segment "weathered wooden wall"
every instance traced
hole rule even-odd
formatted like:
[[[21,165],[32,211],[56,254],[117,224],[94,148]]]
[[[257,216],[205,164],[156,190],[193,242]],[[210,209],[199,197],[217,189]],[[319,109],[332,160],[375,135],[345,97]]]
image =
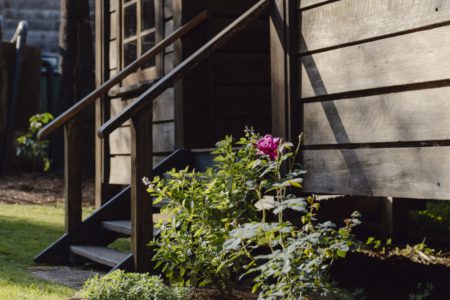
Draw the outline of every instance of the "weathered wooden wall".
[[[299,46],[300,90],[305,141],[304,161],[308,173],[305,179],[305,191],[310,192],[338,194],[450,200],[450,134],[448,130],[450,123],[450,2],[437,0],[342,0],[336,1],[304,0],[299,2],[298,12],[300,27]]]
[[[266,14],[253,23],[248,28],[238,35],[214,55],[210,61],[210,71],[211,85],[209,95],[210,112],[209,116],[210,146],[228,134],[238,137],[242,135],[245,126],[254,126],[256,130],[262,134],[270,132],[271,124],[270,79],[269,21]],[[209,9],[211,13],[210,32],[216,34],[228,25],[258,1],[249,0],[214,0],[209,2]]]
[[[269,132],[271,125],[269,31],[268,17],[264,16],[209,59],[194,69],[174,87],[155,100],[153,107],[153,160],[154,164],[160,161],[177,147],[194,148],[210,147],[227,134],[241,135],[245,126],[253,126],[262,133]],[[155,67],[132,75],[121,84],[121,89],[163,76],[195,51],[254,4],[256,0],[234,0],[230,1],[214,0],[155,0],[156,18],[156,41],[160,40],[204,10],[208,10],[209,16],[207,21],[174,45],[167,48],[164,53],[156,58]],[[110,162],[108,176],[110,184],[128,184],[130,176],[130,124],[126,123],[109,136],[109,147],[106,159]],[[121,0],[109,0],[110,9],[109,16],[110,33],[107,41],[103,41],[108,47],[109,75],[113,75],[124,66],[122,42],[123,26],[123,12],[120,6]],[[111,98],[108,112],[112,118],[135,98],[122,96]]]
[[[172,87],[153,102],[153,164],[155,165],[175,149],[174,99],[174,92]],[[109,182],[112,184],[128,184],[130,180],[130,137],[130,123],[128,122],[112,133],[109,138],[110,169]],[[118,1],[111,1],[110,30],[109,63],[111,76],[124,67],[124,65],[121,43],[122,41],[121,32],[123,28],[123,16],[121,16],[120,2]],[[123,82],[121,87],[124,88],[161,77],[168,72],[173,69],[174,64],[173,59],[173,46],[166,49],[163,55],[156,59],[156,66],[145,70],[145,74],[138,72],[130,76]],[[173,32],[172,0],[155,0],[155,7],[159,14],[159,18],[156,19],[156,40],[160,40]],[[124,96],[111,99],[110,106],[110,116],[113,117],[120,113],[124,108],[136,99]]]

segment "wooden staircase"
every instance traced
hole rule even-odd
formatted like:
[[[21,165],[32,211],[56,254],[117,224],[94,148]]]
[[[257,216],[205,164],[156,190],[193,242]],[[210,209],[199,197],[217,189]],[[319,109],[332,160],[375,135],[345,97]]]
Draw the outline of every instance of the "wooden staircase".
[[[81,192],[80,147],[82,143],[80,135],[80,113],[87,107],[106,94],[126,77],[135,71],[178,39],[190,32],[207,19],[207,11],[203,12],[182,26],[143,55],[41,130],[38,134],[39,138],[45,137],[57,128],[64,126],[65,144],[65,234],[36,257],[34,262],[52,264],[68,264],[87,261],[92,261],[110,268],[142,272],[152,271],[151,263],[152,251],[148,246],[156,231],[153,224],[160,211],[160,206],[154,206],[141,179],[145,177],[161,176],[172,168],[180,169],[189,166],[202,170],[211,165],[211,157],[203,151],[177,150],[152,169],[152,126],[152,104],[155,99],[196,66],[204,61],[215,51],[223,46],[237,34],[246,28],[269,8],[272,0],[261,0],[162,78],[149,86],[136,100],[115,117],[98,127],[98,137],[105,138],[124,123],[131,119],[131,184],[108,201],[83,222],[81,216]],[[131,236],[131,253],[125,253],[106,247],[114,241],[123,236]]]
[[[103,266],[111,268],[113,270],[118,268],[130,271],[134,269],[133,264],[133,254],[123,252],[107,247],[118,238],[131,237],[133,232],[131,218],[131,187],[126,187],[103,206],[83,222],[77,229],[72,232],[65,234],[54,243],[34,258],[35,263],[58,264],[74,264],[88,262],[93,262]],[[177,150],[155,167],[153,170],[153,175],[164,176],[164,172],[174,168],[179,169],[190,166],[199,170],[203,170],[212,164],[212,157],[208,154],[209,149],[192,151],[182,150]],[[154,209],[152,219],[155,224],[166,219],[160,212],[160,208],[167,203],[163,201],[153,206]],[[148,226],[153,228],[153,236],[157,234],[158,229],[148,224]],[[148,196],[147,202],[152,202],[151,196]]]

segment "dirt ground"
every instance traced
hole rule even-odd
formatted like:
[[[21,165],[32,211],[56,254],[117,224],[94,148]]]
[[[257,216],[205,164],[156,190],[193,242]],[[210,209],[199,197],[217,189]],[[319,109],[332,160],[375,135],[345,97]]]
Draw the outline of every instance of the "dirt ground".
[[[63,204],[64,188],[64,180],[63,175],[59,175],[52,173],[17,173],[0,177],[0,202],[15,204],[29,204],[50,205]],[[84,206],[92,206],[94,203],[94,184],[93,180],[87,180],[83,182],[83,189],[82,193],[83,199]]]

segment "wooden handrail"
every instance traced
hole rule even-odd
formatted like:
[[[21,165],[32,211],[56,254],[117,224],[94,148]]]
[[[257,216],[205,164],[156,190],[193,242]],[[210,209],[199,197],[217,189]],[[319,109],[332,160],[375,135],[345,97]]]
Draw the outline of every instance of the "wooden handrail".
[[[118,73],[84,98],[75,104],[61,115],[40,130],[37,135],[38,139],[42,139],[67,122],[76,116],[97,99],[107,93],[110,89],[151,59],[161,52],[171,44],[191,31],[207,19],[207,11],[203,11],[191,20],[175,31],[167,37],[158,43],[139,58]]]
[[[128,106],[114,118],[109,120],[102,125],[96,134],[101,138],[109,134],[135,115],[137,113],[145,108],[150,104],[160,95],[188,72],[200,63],[205,60],[214,52],[225,44],[237,34],[247,27],[252,21],[260,16],[269,6],[271,2],[270,0],[261,0],[253,6],[224,29],[210,40],[203,46],[171,71],[139,97],[134,103]]]

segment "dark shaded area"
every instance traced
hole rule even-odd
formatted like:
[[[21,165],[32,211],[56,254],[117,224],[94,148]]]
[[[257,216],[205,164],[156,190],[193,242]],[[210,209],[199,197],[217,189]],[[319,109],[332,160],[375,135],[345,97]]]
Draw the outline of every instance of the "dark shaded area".
[[[418,284],[424,284],[431,283],[433,288],[430,299],[434,299],[439,300],[450,299],[450,287],[449,283],[450,275],[450,268],[440,265],[425,265],[413,262],[403,257],[394,257],[383,260],[383,259],[372,257],[359,253],[352,253],[344,260],[339,260],[334,263],[331,274],[333,279],[339,282],[339,285],[350,290],[363,289],[367,300],[376,299],[394,300],[409,299],[410,293],[419,293]]]

